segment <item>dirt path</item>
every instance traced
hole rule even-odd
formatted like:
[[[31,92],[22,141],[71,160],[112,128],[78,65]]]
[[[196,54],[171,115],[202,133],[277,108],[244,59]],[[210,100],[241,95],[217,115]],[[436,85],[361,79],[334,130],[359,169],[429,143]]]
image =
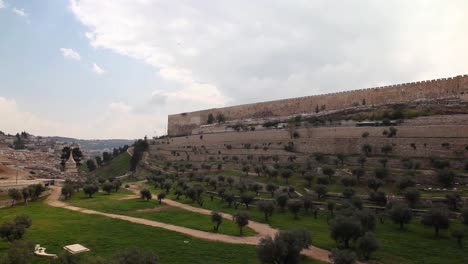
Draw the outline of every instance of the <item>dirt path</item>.
[[[159,222],[145,219],[121,215],[101,212],[69,205],[66,203],[59,200],[61,189],[60,187],[53,186],[51,189],[51,195],[46,200],[47,204],[54,207],[58,207],[87,214],[101,215],[106,217],[128,221],[134,223],[141,224],[149,226],[162,228],[191,236],[197,238],[212,241],[236,244],[240,244],[257,245],[262,237],[269,235],[272,236],[279,230],[272,228],[268,225],[249,220],[249,227],[255,231],[258,235],[246,237],[239,237],[201,231],[179,226]],[[312,246],[302,251],[302,254],[311,258],[326,262],[330,262],[328,257],[329,251]],[[203,214],[211,214],[211,211],[201,208],[193,207],[189,205],[183,204],[165,198],[164,202],[168,205]],[[223,218],[232,220],[232,215],[222,213]]]

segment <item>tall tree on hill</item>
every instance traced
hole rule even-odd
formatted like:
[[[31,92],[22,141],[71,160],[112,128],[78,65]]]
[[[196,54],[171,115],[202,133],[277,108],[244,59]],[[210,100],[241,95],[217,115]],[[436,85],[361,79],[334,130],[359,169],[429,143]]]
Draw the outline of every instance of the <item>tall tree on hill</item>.
[[[89,171],[93,171],[97,169],[95,168],[97,168],[95,163],[94,160],[90,159],[88,159],[86,163],[87,167]]]
[[[95,159],[98,167],[101,167],[103,162],[103,161],[101,156],[96,156]]]
[[[16,135],[16,138],[14,142],[13,141],[13,145],[14,149],[24,149],[25,147],[23,139],[18,132]]]
[[[113,150],[113,157],[117,157],[120,153],[119,149],[115,148]]]
[[[103,162],[106,163],[110,162],[112,159],[112,155],[108,152],[103,152]]]
[[[83,156],[83,154],[80,148],[76,147],[72,149],[69,147],[67,146],[62,149],[61,160],[62,160],[61,164],[64,166],[66,162],[70,157],[70,155],[73,155],[73,159],[74,159],[78,166],[81,165],[81,160]]]
[[[133,172],[135,172],[138,165],[143,156],[143,153],[148,150],[149,146],[147,141],[146,138],[144,140],[140,139],[135,142],[133,146],[133,154],[130,161],[130,170]]]

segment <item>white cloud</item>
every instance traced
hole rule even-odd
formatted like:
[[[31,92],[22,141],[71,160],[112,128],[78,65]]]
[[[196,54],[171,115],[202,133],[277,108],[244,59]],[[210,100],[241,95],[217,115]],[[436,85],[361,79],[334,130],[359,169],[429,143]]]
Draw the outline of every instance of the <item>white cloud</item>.
[[[327,1],[245,1],[219,1],[208,4],[190,1],[173,1],[169,2],[117,0],[70,0],[71,9],[78,19],[90,29],[86,35],[93,47],[110,49],[120,54],[141,60],[156,67],[162,78],[179,84],[179,88],[167,92],[178,96],[206,102],[190,93],[196,89],[201,94],[206,90],[217,96],[218,105],[247,102],[359,88],[366,86],[454,75],[465,72],[468,65],[468,54],[461,52],[468,43],[468,37],[464,32],[468,24],[468,20],[463,11],[468,9],[468,2],[456,0],[445,3],[434,1],[388,1],[383,4],[365,0],[334,3]]]
[[[0,97],[0,119],[2,122],[1,130],[6,133],[14,134],[20,131],[26,131],[36,135],[48,136],[57,135],[81,138],[95,138],[99,139],[108,138],[141,138],[145,135],[151,136],[156,135],[161,135],[165,132],[163,128],[158,127],[158,120],[164,117],[153,113],[149,114],[137,114],[132,111],[132,107],[123,102],[117,102],[109,104],[103,112],[93,117],[84,124],[80,124],[73,121],[65,121],[51,120],[46,117],[42,117],[30,112],[25,111],[17,103],[14,99],[8,98]]]
[[[154,111],[163,117],[167,114],[240,103],[244,103],[376,86],[376,85],[450,76],[465,73],[468,66],[468,53],[463,51],[468,44],[468,35],[464,33],[468,25],[468,18],[463,10],[468,10],[468,1],[456,0],[447,2],[420,0],[411,1],[401,0],[378,2],[367,0],[345,1],[310,1],[296,0],[286,1],[264,0],[214,1],[209,3],[197,1],[107,0],[70,0],[70,6],[77,19],[88,28],[86,36],[93,47],[108,49],[122,55],[132,57],[153,66],[164,83],[153,92],[148,101],[155,107]]]
[[[121,102],[112,102],[109,106],[109,110],[118,112],[127,113],[131,111],[132,109],[132,107],[125,103]]]
[[[22,17],[26,17],[27,19],[28,15],[24,10],[25,9],[17,9],[15,6],[12,10],[15,14]]]
[[[3,8],[5,8],[6,7],[4,2],[2,1],[4,0],[0,0],[0,9]]]
[[[93,73],[94,72],[99,75],[101,75],[105,73],[105,69],[104,71],[100,66],[95,63],[93,65],[92,71],[93,69]]]
[[[60,49],[62,53],[62,54],[64,57],[79,61],[80,59],[81,61],[81,57],[79,53],[70,48],[62,48]]]

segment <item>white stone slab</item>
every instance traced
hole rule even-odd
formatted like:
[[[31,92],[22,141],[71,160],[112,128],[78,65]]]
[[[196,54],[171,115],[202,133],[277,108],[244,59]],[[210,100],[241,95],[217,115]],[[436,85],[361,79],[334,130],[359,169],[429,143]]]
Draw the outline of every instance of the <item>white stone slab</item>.
[[[64,247],[64,249],[73,254],[76,254],[86,252],[91,250],[79,244],[72,244],[74,245],[69,245]]]

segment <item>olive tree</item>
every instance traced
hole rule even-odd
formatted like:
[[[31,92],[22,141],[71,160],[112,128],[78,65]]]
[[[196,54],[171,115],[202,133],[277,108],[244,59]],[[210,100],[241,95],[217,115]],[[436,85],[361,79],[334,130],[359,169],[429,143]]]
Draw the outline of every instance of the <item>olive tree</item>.
[[[243,227],[247,226],[249,222],[249,217],[250,219],[249,213],[245,211],[240,211],[233,215],[233,219],[236,223],[238,226],[240,230],[240,234],[242,237],[243,233]]]
[[[262,200],[257,203],[257,207],[259,211],[263,213],[264,215],[265,222],[268,222],[268,217],[271,217],[274,211],[275,207],[275,205],[273,201],[266,200]]]
[[[213,226],[215,232],[218,232],[220,226],[223,220],[223,219],[222,215],[218,212],[213,211],[211,214],[211,222],[215,224],[214,228]]]
[[[399,224],[401,230],[402,229],[404,228],[404,224],[409,224],[412,218],[412,213],[411,209],[407,206],[403,204],[395,204],[397,205],[393,205],[393,206],[389,212],[390,217],[395,224]]]
[[[294,219],[298,219],[298,214],[303,205],[303,203],[301,201],[297,200],[289,200],[287,204],[289,211],[294,215]]]
[[[367,260],[371,259],[370,258],[371,254],[379,248],[379,244],[377,240],[372,232],[366,232],[363,236],[358,238],[357,240],[356,247],[360,255],[362,256]]]
[[[152,195],[150,191],[151,190],[149,190],[145,188],[145,189],[140,190],[140,198],[143,199],[147,200],[148,202],[151,198],[152,200]]]
[[[439,230],[442,229],[448,229],[450,225],[449,214],[448,210],[445,208],[431,208],[423,217],[421,221],[422,225],[433,227],[437,238],[438,236],[439,238]]]
[[[90,199],[97,191],[98,193],[99,187],[94,184],[88,184],[83,187],[83,191]]]
[[[298,263],[299,261],[301,251],[309,247],[312,241],[310,232],[304,229],[293,229],[291,230],[281,231],[277,233],[274,237],[268,236],[261,239],[259,244],[257,248],[258,255],[261,262],[266,264],[275,263]]]

